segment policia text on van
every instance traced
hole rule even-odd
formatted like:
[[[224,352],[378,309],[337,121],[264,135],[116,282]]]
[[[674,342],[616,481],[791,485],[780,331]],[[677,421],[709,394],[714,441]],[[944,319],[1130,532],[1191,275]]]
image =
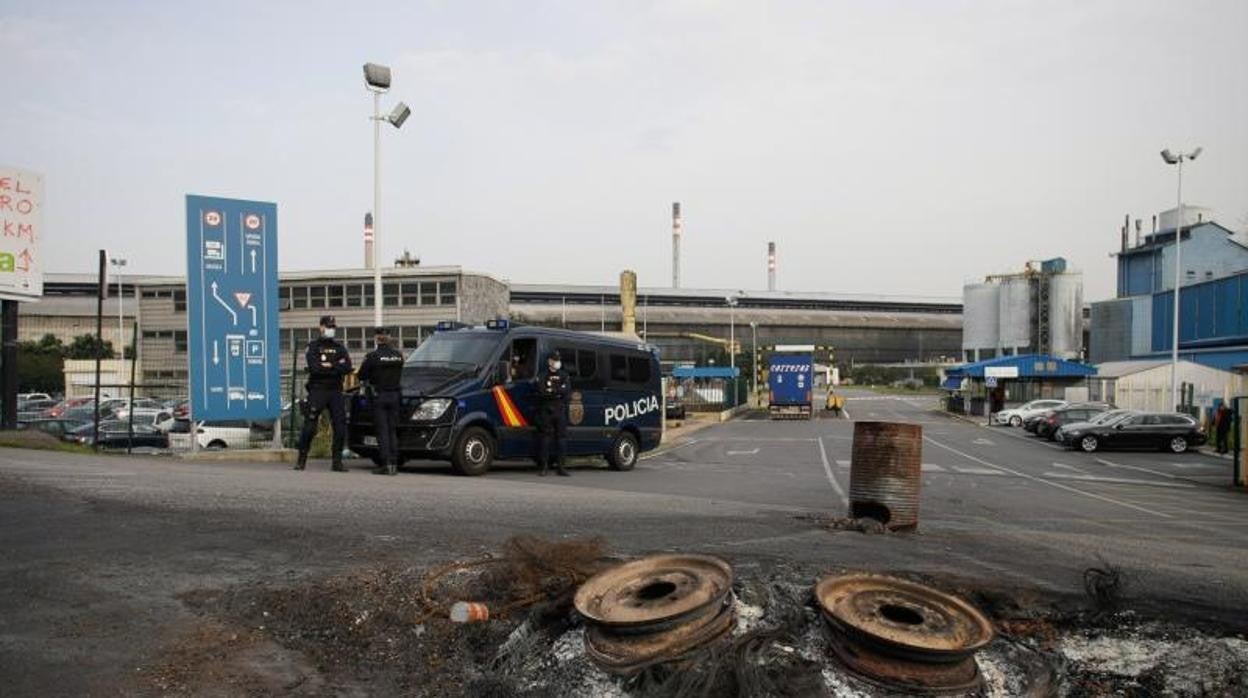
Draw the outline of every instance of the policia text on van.
[[[597,335],[541,327],[513,326],[503,319],[475,328],[452,323],[439,323],[438,330],[407,358],[403,371],[403,385],[398,434],[400,460],[449,459],[455,472],[474,476],[487,471],[495,459],[536,459],[534,419],[538,408],[535,383],[540,360],[557,350],[572,383],[568,404],[566,452],[568,456],[604,455],[613,470],[633,469],[639,453],[658,447],[662,424],[659,364],[655,351],[647,345]],[[356,395],[352,403],[348,445],[352,451],[375,460],[380,458],[366,395]]]

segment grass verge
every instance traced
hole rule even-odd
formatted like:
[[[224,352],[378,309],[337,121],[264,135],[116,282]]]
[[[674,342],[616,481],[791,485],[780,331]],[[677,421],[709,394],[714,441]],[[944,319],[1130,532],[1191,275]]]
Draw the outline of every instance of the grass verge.
[[[82,444],[64,442],[49,434],[35,430],[19,430],[15,431],[0,431],[0,447],[9,448],[19,448],[85,454],[93,453],[92,449]]]

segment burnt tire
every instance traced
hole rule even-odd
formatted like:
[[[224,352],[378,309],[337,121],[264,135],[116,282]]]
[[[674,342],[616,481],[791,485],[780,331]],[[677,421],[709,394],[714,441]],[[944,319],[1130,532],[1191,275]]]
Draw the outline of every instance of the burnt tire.
[[[606,457],[610,469],[618,471],[629,471],[635,467],[638,457],[638,442],[635,436],[628,432],[621,432],[616,436]]]
[[[491,467],[496,451],[496,447],[493,437],[486,429],[479,427],[470,427],[462,431],[455,442],[451,455],[452,468],[455,473],[466,476],[478,476],[487,472]]]
[[[1078,442],[1078,446],[1082,451],[1090,453],[1098,450],[1100,444],[1096,436],[1088,435],[1081,438]]]
[[[1166,445],[1166,449],[1173,453],[1183,453],[1187,451],[1189,446],[1187,439],[1182,436],[1177,436],[1169,440],[1169,441]]]

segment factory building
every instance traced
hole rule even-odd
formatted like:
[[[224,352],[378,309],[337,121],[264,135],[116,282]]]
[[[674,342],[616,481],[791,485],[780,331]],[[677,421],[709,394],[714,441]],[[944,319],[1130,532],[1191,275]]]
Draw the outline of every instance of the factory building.
[[[1248,247],[1241,236],[1208,218],[1206,209],[1186,208],[1181,233],[1182,256],[1179,341],[1180,357],[1209,366],[1225,369],[1248,363]],[[1096,363],[1134,359],[1169,358],[1173,343],[1175,248],[1174,211],[1161,214],[1161,229],[1129,245],[1125,229],[1118,254],[1117,298],[1092,304],[1089,358]]]
[[[963,291],[963,314],[962,359],[969,363],[1007,356],[1043,354],[1065,359],[1081,359],[1084,350],[1083,281],[1081,272],[1068,270],[1065,259],[1055,258],[1036,263],[1029,262],[1021,272],[988,276],[984,282],[965,285]]]

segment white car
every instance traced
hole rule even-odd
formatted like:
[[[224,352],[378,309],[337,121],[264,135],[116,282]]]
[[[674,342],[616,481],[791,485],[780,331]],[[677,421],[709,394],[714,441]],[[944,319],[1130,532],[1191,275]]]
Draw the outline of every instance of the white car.
[[[229,448],[246,449],[252,446],[252,429],[250,423],[245,420],[232,420],[216,422],[197,421],[197,439],[198,447],[204,449],[220,449]],[[168,432],[170,449],[188,451],[191,447],[189,420],[173,419],[162,423],[157,427]]]
[[[1065,406],[1069,403],[1064,400],[1050,399],[1039,399],[1024,404],[1020,406],[1000,411],[992,415],[993,424],[1007,424],[1014,427],[1019,427],[1029,417],[1039,413]]]

